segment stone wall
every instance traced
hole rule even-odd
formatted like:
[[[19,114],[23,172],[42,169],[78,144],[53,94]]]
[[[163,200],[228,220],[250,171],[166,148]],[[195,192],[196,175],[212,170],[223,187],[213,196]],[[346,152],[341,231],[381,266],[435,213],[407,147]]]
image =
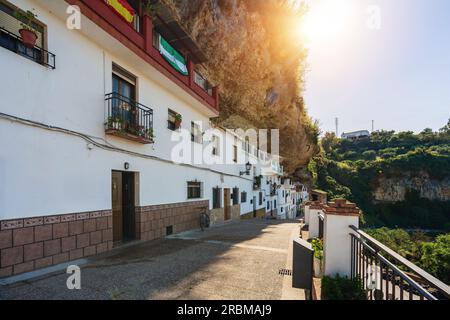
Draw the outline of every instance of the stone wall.
[[[188,202],[172,204],[145,206],[136,208],[136,239],[146,241],[164,237],[167,236],[168,228],[172,227],[172,232],[177,233],[200,228],[200,213],[204,211],[208,212],[209,201],[195,201],[193,202]]]
[[[107,210],[100,211],[77,213],[9,220],[0,221],[0,277],[5,277],[31,271],[42,268],[102,253],[112,249],[112,210]]]

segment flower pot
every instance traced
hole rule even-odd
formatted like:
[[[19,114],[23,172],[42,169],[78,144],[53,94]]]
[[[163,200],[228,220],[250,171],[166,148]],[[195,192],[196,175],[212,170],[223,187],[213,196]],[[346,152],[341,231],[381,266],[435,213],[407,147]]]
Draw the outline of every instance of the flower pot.
[[[175,120],[175,128],[178,129],[182,126],[181,125],[182,121],[180,120]]]
[[[23,44],[27,47],[30,48],[34,48],[36,44],[37,38],[37,34],[34,32],[30,30],[26,29],[20,29],[19,32],[21,36]]]

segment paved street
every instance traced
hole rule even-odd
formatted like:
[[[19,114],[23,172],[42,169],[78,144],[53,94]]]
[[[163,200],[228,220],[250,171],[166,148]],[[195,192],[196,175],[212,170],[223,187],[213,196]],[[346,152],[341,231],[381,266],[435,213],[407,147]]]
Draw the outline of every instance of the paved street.
[[[198,231],[189,232],[158,240],[116,250],[110,255],[93,259],[81,267],[81,290],[68,290],[66,286],[67,274],[63,271],[35,279],[0,287],[0,299],[304,299],[303,290],[291,289],[291,277],[279,275],[279,268],[291,268],[291,239],[299,234],[299,224],[295,222],[288,222],[257,220],[251,220],[227,224],[223,226],[212,228],[204,232]]]

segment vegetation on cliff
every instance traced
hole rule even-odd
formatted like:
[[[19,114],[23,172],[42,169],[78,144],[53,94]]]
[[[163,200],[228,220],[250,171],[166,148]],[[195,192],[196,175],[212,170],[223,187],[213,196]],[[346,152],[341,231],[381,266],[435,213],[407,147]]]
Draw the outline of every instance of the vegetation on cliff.
[[[422,196],[418,190],[413,189],[407,190],[403,201],[375,201],[374,192],[378,188],[381,179],[404,177],[411,180],[420,175],[425,175],[426,179],[444,183],[447,183],[450,176],[450,122],[437,133],[428,128],[417,134],[406,132],[380,131],[372,133],[371,138],[358,141],[352,141],[338,138],[332,133],[326,133],[321,142],[321,153],[311,160],[308,167],[313,177],[315,186],[329,193],[329,198],[343,197],[355,202],[363,209],[365,221],[368,225],[450,229],[450,201],[446,199],[430,199]],[[448,191],[449,186],[445,185],[443,189]]]

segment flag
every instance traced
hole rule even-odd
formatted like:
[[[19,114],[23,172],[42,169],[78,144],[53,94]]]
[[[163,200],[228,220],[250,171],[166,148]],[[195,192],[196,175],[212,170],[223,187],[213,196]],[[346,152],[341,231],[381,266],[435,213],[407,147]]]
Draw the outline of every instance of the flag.
[[[177,51],[161,36],[159,36],[159,49],[161,54],[177,71],[186,76],[189,75],[185,60],[183,56]]]
[[[126,21],[131,24],[133,21],[135,13],[134,9],[131,6],[126,0],[107,0],[107,3]]]

